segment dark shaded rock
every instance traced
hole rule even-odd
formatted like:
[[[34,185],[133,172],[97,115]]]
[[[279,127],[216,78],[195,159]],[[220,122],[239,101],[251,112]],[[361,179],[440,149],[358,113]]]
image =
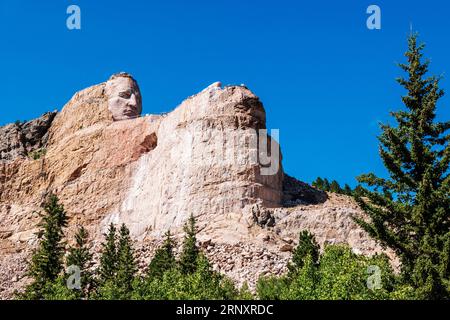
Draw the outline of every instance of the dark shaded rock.
[[[23,123],[10,124],[2,127],[0,127],[0,162],[8,162],[20,157],[25,157],[30,153],[46,146],[48,138],[48,131],[51,125],[51,124],[57,113],[56,111],[46,113],[39,118]]]
[[[254,205],[252,208],[252,214],[254,222],[262,228],[271,227],[275,226],[275,218],[272,211],[271,210],[264,207],[262,207],[258,205]]]
[[[283,205],[286,207],[295,206],[301,204],[317,204],[324,203],[328,198],[327,193],[322,191],[314,188],[309,185],[294,178],[284,173],[283,186]]]

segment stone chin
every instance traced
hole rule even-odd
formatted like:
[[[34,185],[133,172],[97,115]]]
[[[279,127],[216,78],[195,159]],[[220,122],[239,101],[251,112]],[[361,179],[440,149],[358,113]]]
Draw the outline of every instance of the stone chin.
[[[142,100],[139,86],[132,76],[126,73],[120,73],[112,76],[106,83],[105,91],[108,99],[108,108],[112,115],[113,121],[118,121],[132,119],[139,117],[142,111]]]

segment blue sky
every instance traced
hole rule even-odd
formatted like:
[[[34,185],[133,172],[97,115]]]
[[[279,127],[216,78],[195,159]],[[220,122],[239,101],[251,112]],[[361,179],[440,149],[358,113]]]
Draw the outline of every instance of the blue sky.
[[[266,109],[269,128],[279,128],[285,171],[307,182],[320,175],[354,185],[356,175],[370,171],[385,175],[384,170],[378,156],[378,121],[389,121],[388,111],[402,108],[400,97],[403,92],[394,79],[402,74],[396,63],[402,61],[411,22],[427,44],[426,55],[432,59],[432,71],[437,74],[450,73],[449,2],[445,0],[411,1],[401,0],[279,1],[249,0],[211,1],[85,0],[61,1],[0,0],[0,26],[2,42],[0,61],[2,76],[0,80],[0,124],[34,118],[49,110],[60,109],[77,90],[105,81],[113,72],[124,71],[132,73],[139,82],[143,97],[144,113],[158,113],[172,110],[184,99],[216,81],[226,84],[245,84],[261,98]],[[73,3],[80,6],[82,14],[82,30],[71,31],[66,28],[66,8]],[[382,30],[368,30],[366,26],[366,8],[373,3],[381,7],[382,13]],[[439,119],[450,119],[449,96],[440,101]],[[450,93],[449,80],[443,80],[442,87]]]

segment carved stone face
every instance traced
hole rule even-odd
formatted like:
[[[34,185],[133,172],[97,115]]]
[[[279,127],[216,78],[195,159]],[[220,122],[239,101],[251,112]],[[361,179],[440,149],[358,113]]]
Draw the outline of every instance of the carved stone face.
[[[132,119],[140,116],[142,111],[142,101],[140,91],[137,82],[129,76],[120,74],[112,77],[106,84],[106,92],[108,99],[108,108],[112,115],[114,121]]]

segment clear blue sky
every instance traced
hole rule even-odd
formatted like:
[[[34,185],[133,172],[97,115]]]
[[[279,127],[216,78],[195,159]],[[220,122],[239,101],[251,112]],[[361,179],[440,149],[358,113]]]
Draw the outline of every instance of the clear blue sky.
[[[0,81],[0,124],[34,118],[48,110],[61,109],[76,91],[104,81],[114,72],[127,71],[134,75],[141,87],[145,113],[157,113],[171,110],[187,97],[216,81],[226,84],[245,84],[261,98],[267,111],[269,128],[279,128],[285,171],[305,181],[310,181],[319,176],[334,178],[343,183],[355,184],[354,176],[369,171],[385,174],[377,152],[378,121],[388,121],[388,111],[400,108],[402,90],[394,81],[401,73],[395,63],[402,61],[411,22],[427,44],[426,54],[432,59],[432,72],[439,74],[450,73],[450,3],[446,0],[411,1],[403,0],[270,1],[230,0],[226,1],[196,0],[163,1],[133,0],[124,1],[88,0],[58,1],[0,0],[0,24],[1,36],[0,63],[2,74]],[[66,27],[66,8],[71,4],[80,5],[82,12],[82,31],[69,31]],[[371,4],[380,5],[382,12],[382,29],[374,32],[366,28],[366,8]],[[441,101],[439,112],[440,119],[450,119],[449,96]],[[449,79],[441,84],[450,93]]]

